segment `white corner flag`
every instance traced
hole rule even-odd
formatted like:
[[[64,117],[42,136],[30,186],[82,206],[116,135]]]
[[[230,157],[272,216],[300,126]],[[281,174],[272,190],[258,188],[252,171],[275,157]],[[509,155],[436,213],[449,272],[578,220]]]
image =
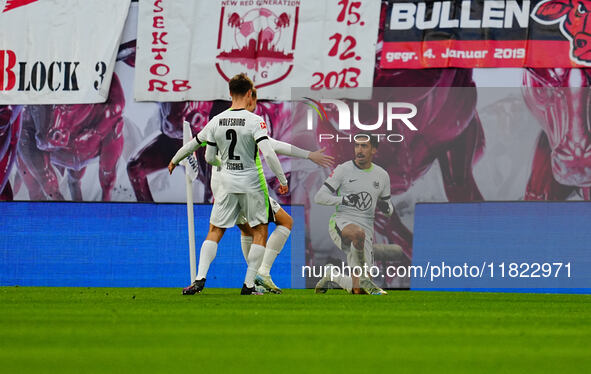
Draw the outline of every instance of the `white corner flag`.
[[[196,158],[194,152],[184,160],[179,163],[184,166],[186,175],[187,214],[188,219],[188,223],[190,266],[190,282],[194,281],[197,274],[196,267],[195,241],[194,224],[192,182],[197,178],[198,172],[198,167]],[[183,144],[187,143],[193,139],[189,122],[185,121],[183,123]]]
[[[190,178],[191,182],[197,179],[198,174],[199,170],[198,169],[198,165],[195,153],[191,153],[188,157],[181,161],[180,164],[185,167],[186,175]],[[188,143],[193,138],[189,122],[185,121],[183,123],[183,144]]]

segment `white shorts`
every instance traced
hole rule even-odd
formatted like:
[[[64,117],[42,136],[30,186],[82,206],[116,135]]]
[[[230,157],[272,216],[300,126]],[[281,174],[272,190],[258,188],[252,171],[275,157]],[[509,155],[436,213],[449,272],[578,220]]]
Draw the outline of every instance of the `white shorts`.
[[[271,197],[269,197],[270,205],[274,215],[276,215],[280,209],[282,209],[281,205],[275,200]],[[238,219],[236,223],[237,224],[245,224],[248,222],[246,217],[242,214]]]
[[[222,193],[216,196],[211,213],[210,222],[214,226],[222,228],[229,228],[242,223],[247,223],[252,227],[262,224],[266,224],[274,221],[274,215],[269,198],[264,192],[239,193]],[[240,222],[241,217],[245,217],[245,222]]]
[[[373,247],[373,231],[366,228],[348,219],[338,218],[333,214],[329,222],[329,234],[335,245],[341,250],[343,250],[342,245],[341,232],[343,228],[350,224],[354,224],[365,231],[365,238],[364,249],[365,263],[369,266],[374,266]],[[365,265],[359,261],[357,256],[353,253],[352,246],[350,246],[344,250],[347,257],[347,263],[350,267],[361,266]]]

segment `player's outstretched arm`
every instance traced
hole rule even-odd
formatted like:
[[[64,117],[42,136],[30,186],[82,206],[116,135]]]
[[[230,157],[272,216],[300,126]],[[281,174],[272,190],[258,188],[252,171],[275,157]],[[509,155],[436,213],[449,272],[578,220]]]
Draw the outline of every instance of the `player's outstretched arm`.
[[[169,173],[172,174],[172,172],[178,164],[192,153],[198,149],[202,145],[194,137],[192,140],[182,146],[173,157],[170,162],[168,166]]]
[[[309,159],[313,162],[322,167],[333,167],[334,157],[324,154],[325,148],[312,152],[295,146],[289,143],[269,138],[271,145],[276,153],[292,157],[304,159]]]
[[[287,186],[287,180],[284,173],[281,165],[278,158],[269,141],[267,137],[258,142],[259,149],[260,149],[266,162],[269,167],[279,180],[282,187],[279,192],[283,194],[288,193]]]
[[[324,147],[320,149],[312,152],[308,155],[308,159],[309,159],[313,162],[322,167],[332,168],[334,164],[334,157],[329,155],[324,154],[325,149]]]

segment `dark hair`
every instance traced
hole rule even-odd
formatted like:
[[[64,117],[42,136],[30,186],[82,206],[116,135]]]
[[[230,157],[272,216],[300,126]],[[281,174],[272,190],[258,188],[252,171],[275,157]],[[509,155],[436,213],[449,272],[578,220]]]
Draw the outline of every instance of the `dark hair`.
[[[252,98],[256,100],[257,98],[257,90],[254,86],[252,89]]]
[[[253,89],[253,83],[251,79],[244,73],[240,73],[231,78],[228,83],[231,96],[236,96],[240,97],[246,95],[249,90]]]
[[[358,140],[356,138],[359,136],[365,136],[369,138],[369,141],[372,147],[377,149],[379,144],[378,137],[376,136],[371,136],[373,135],[367,132],[360,132],[354,135],[354,140]]]

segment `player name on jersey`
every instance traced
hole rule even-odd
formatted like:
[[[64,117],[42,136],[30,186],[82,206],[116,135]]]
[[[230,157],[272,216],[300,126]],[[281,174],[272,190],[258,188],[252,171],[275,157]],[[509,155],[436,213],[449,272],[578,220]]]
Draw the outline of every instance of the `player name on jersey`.
[[[245,126],[246,121],[242,118],[221,118],[219,121],[219,126]]]
[[[244,165],[241,163],[226,163],[226,169],[229,170],[234,170],[232,171],[240,170],[244,170]]]

